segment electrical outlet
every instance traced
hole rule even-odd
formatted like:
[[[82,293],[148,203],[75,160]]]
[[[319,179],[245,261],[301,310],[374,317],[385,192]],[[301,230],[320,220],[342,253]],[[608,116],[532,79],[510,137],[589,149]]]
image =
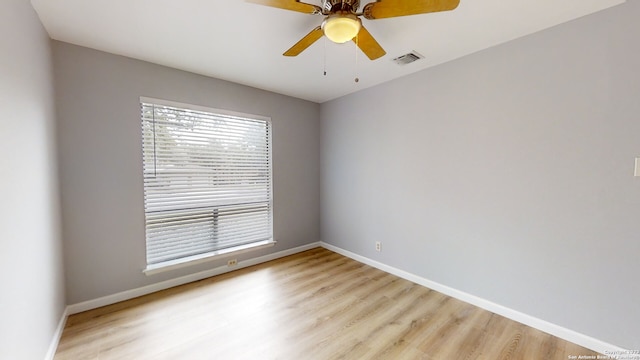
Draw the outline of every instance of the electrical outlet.
[[[381,243],[382,242],[378,241],[375,243],[375,247],[376,251],[380,252],[381,250]]]
[[[229,267],[234,266],[238,265],[237,264],[237,259],[230,259],[232,260],[228,260],[228,265]]]

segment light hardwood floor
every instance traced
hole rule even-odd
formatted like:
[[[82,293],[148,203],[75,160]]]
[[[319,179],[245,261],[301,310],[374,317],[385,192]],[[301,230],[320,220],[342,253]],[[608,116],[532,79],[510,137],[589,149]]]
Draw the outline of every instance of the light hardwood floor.
[[[75,359],[326,359],[566,359],[571,355],[597,355],[594,352],[355,261],[325,249],[318,248],[302,253],[105,307],[69,316],[54,360]]]

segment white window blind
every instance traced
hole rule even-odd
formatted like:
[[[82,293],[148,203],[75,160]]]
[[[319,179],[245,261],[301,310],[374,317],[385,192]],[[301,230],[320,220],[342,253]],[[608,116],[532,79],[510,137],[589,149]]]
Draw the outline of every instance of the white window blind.
[[[238,114],[157,100],[141,98],[141,109],[143,145],[144,194],[146,225],[147,266],[208,255],[214,255],[219,251],[245,248],[249,245],[273,242],[272,230],[271,127],[269,119],[250,115]]]

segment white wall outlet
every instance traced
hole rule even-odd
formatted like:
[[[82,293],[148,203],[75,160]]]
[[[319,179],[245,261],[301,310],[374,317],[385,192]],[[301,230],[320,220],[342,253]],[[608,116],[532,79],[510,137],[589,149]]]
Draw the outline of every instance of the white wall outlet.
[[[376,251],[380,252],[381,250],[381,243],[380,241],[376,241],[375,243],[375,247]]]
[[[230,259],[232,260],[228,260],[228,265],[229,267],[236,266],[237,264],[237,259]]]
[[[635,158],[635,167],[634,176],[636,177],[640,177],[640,157],[636,157],[638,158]]]

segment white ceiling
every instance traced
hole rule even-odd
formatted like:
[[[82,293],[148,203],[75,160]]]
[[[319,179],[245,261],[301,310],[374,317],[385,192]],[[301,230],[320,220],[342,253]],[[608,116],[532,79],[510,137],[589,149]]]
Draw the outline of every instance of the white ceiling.
[[[322,16],[299,13],[248,3],[241,0],[32,0],[33,5],[50,36],[54,39],[259,88],[320,103],[418,71],[619,4],[626,0],[461,0],[459,7],[454,11],[369,21],[363,18],[363,24],[388,53],[383,57],[372,62],[350,42],[338,45],[321,39],[297,57],[285,57],[280,55],[322,21]],[[403,67],[390,60],[414,49],[426,58]],[[320,0],[310,0],[309,3],[320,5]],[[327,76],[322,75],[326,64]],[[353,80],[356,76],[361,80],[357,83]],[[371,1],[362,0],[363,5]]]

